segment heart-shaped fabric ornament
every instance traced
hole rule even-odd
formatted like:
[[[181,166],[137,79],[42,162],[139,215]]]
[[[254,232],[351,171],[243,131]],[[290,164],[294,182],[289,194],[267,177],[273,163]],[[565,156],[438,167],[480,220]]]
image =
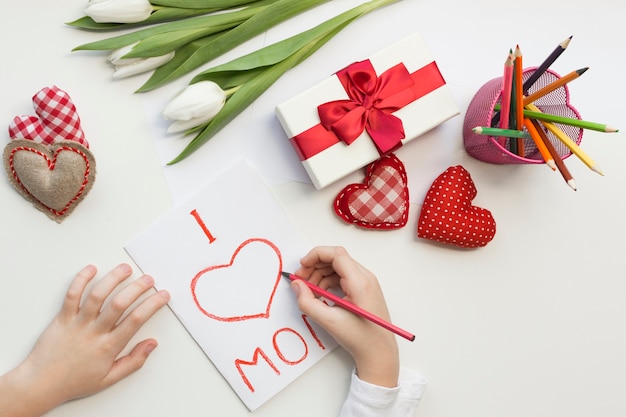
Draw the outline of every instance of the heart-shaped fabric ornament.
[[[281,279],[282,265],[282,256],[278,247],[270,241],[260,238],[254,238],[245,241],[238,246],[227,264],[215,265],[208,267],[196,274],[191,283],[191,293],[197,308],[206,316],[217,321],[228,322],[236,322],[261,318],[269,318],[271,307],[276,290]],[[232,300],[227,303],[223,303],[224,299]]]
[[[90,148],[80,124],[80,118],[68,93],[55,86],[43,88],[32,97],[34,109],[38,117],[32,116],[16,116],[9,126],[9,136],[13,139],[28,139],[38,143],[49,144],[59,140],[73,140],[88,148]]]
[[[350,184],[339,193],[334,202],[334,209],[337,215],[345,221],[361,227],[373,229],[393,229],[400,228],[406,225],[408,219],[409,203],[409,195],[406,171],[402,162],[393,154],[389,154],[382,157],[368,166],[365,180],[363,184]]]
[[[436,178],[426,195],[418,220],[417,233],[418,237],[465,248],[483,247],[489,243],[495,235],[496,229],[495,221],[490,211],[471,204],[477,193],[475,185],[468,171],[463,167],[459,165],[449,168]]]
[[[16,139],[8,143],[4,150],[3,159],[8,178],[17,191],[52,219],[60,223],[71,212],[90,190],[95,180],[96,169],[94,157],[88,149],[75,141],[59,141],[47,146],[30,140]]]

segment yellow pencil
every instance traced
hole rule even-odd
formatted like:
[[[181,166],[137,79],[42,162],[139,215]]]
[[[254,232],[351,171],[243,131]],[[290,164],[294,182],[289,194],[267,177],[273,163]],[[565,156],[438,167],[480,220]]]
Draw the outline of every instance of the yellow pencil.
[[[596,163],[571,139],[559,128],[550,122],[543,121],[542,124],[552,133],[575,155],[586,165],[593,171],[603,176],[604,174]],[[542,112],[532,103],[526,106],[529,110],[537,112]]]

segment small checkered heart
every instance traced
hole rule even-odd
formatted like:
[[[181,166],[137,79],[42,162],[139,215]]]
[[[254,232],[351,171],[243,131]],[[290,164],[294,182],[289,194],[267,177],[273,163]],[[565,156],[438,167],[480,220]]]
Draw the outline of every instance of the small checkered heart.
[[[418,237],[465,248],[484,247],[495,237],[496,225],[490,210],[471,205],[477,191],[469,173],[461,165],[448,168],[434,181],[426,195],[419,217],[417,231]]]
[[[33,106],[37,116],[16,116],[9,126],[9,136],[13,139],[26,139],[49,146],[57,140],[73,140],[88,148],[89,145],[81,128],[80,121],[76,108],[68,94],[55,86],[43,88],[32,97]]]
[[[389,154],[370,164],[367,169],[366,179],[363,184],[350,184],[339,193],[334,203],[334,209],[337,215],[347,222],[362,227],[374,229],[395,229],[405,226],[408,218],[409,200],[406,171],[401,161],[394,154]]]

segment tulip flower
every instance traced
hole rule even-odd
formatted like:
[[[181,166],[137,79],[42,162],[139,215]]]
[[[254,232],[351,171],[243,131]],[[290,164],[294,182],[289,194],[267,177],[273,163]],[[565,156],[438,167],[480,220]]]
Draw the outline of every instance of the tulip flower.
[[[131,44],[113,51],[108,57],[108,61],[115,66],[115,71],[113,75],[113,79],[119,79],[146,72],[159,67],[170,61],[176,53],[173,51],[161,56],[144,58],[124,58],[132,49],[136,44]]]
[[[89,0],[85,10],[85,14],[93,19],[94,22],[101,23],[134,23],[144,21],[150,16],[153,11],[151,3],[147,0]]]
[[[222,11],[230,11],[243,6],[245,7],[260,0],[150,0],[152,7],[152,12],[149,17],[143,20],[130,23],[113,23],[109,22],[99,23],[87,15],[66,24],[77,28],[91,30],[100,30],[107,31],[113,29],[125,29],[129,27],[143,26],[147,26],[159,23],[175,21]],[[99,0],[91,0],[92,4]]]
[[[208,122],[221,110],[225,103],[227,97],[227,93],[221,89],[219,85],[211,81],[202,81],[188,86],[180,93],[172,99],[163,112],[163,115],[166,119],[174,121],[168,129],[167,133],[173,133],[185,131]]]

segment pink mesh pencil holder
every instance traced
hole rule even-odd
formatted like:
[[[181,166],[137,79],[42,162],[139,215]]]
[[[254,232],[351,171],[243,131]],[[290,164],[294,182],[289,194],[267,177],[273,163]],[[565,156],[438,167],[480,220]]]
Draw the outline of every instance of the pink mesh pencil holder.
[[[494,108],[496,104],[500,104],[502,93],[502,77],[498,77],[487,82],[480,88],[470,103],[464,120],[463,131],[464,147],[471,156],[482,161],[497,164],[508,164],[545,163],[534,141],[529,138],[523,139],[525,152],[523,157],[508,150],[506,144],[510,139],[500,138],[474,133],[472,129],[479,126],[486,127],[501,127],[494,121],[494,115],[498,113]],[[570,102],[569,91],[566,84],[540,98],[533,102],[542,112],[569,118],[581,119],[580,115]],[[559,74],[547,69],[528,90],[528,95],[546,86],[560,78]],[[565,159],[571,155],[571,151],[554,135],[544,128],[545,133],[562,159]],[[577,127],[555,123],[566,135],[576,143],[581,144],[583,129]],[[529,68],[523,71],[523,80],[528,79],[536,68]]]

